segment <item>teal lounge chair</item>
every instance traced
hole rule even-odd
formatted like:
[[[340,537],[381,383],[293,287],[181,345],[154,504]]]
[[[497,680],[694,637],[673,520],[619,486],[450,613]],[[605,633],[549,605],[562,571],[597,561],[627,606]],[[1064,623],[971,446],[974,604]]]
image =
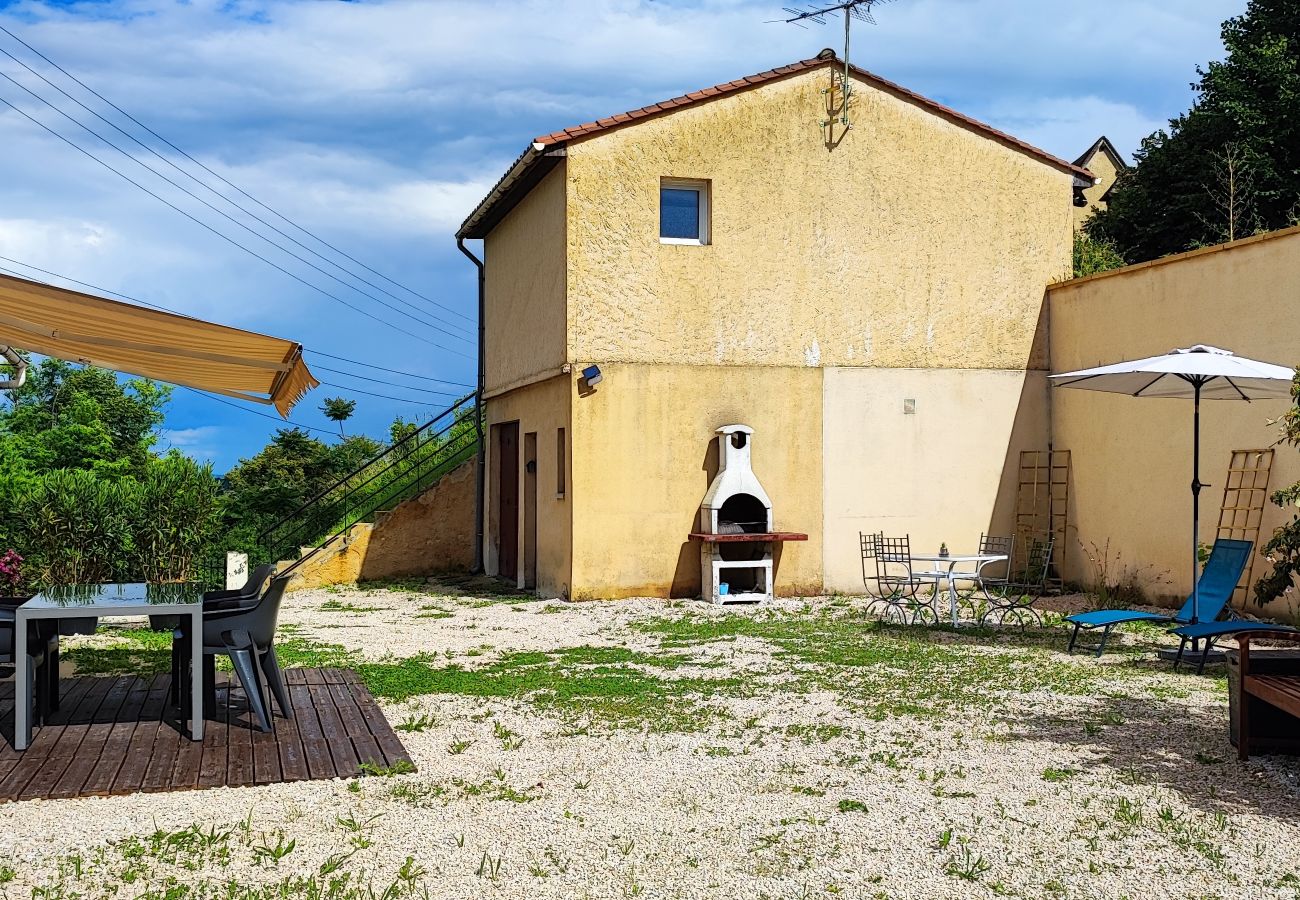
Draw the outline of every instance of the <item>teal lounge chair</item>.
[[[1199,580],[1199,623],[1209,623],[1219,619],[1225,609],[1245,569],[1253,544],[1249,541],[1220,538],[1216,541]],[[1074,625],[1067,652],[1073,653],[1081,630],[1103,629],[1101,640],[1094,650],[1097,657],[1102,654],[1111,631],[1118,624],[1136,621],[1185,625],[1192,623],[1192,598],[1190,597],[1174,615],[1165,615],[1134,610],[1098,610],[1067,616],[1066,621]]]
[[[1224,621],[1204,621],[1172,629],[1170,633],[1180,637],[1180,644],[1174,667],[1177,672],[1184,655],[1188,642],[1192,643],[1193,652],[1196,652],[1198,641],[1205,640],[1197,668],[1197,675],[1202,674],[1208,657],[1216,640],[1222,637],[1253,631],[1296,632],[1300,630],[1292,627],[1272,623],[1241,619],[1229,619]]]

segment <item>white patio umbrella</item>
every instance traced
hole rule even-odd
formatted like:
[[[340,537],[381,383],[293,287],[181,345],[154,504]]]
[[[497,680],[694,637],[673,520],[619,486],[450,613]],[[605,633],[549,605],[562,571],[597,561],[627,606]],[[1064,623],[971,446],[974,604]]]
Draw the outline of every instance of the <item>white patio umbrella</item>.
[[[1193,500],[1192,559],[1192,622],[1198,621],[1199,608],[1198,559],[1199,500],[1202,484],[1199,480],[1200,426],[1200,403],[1201,399],[1250,400],[1289,397],[1295,369],[1236,356],[1230,351],[1199,344],[1189,348],[1173,350],[1164,355],[1050,376],[1055,386],[1127,394],[1133,397],[1194,399],[1193,479],[1191,485]]]

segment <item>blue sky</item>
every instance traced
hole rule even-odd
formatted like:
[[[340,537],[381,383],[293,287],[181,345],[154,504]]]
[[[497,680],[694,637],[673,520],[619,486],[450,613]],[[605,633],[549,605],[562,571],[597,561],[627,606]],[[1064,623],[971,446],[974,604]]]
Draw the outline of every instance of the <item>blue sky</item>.
[[[419,340],[358,314],[241,251],[90,160],[0,102],[0,255],[198,316],[298,340],[311,349],[454,383],[417,381],[308,354],[320,378],[357,389],[323,387],[304,400],[291,418],[311,427],[333,428],[316,410],[325,396],[344,394],[358,400],[357,416],[347,427],[382,437],[394,415],[419,421],[451,399],[428,391],[461,392],[473,379],[474,272],[454,246],[454,229],[533,136],[813,55],[840,40],[838,26],[799,28],[773,23],[787,3],[744,0],[403,0],[356,2],[329,0],[64,0],[0,0],[0,24],[238,187],[421,297],[361,272],[408,305],[364,284],[363,291],[461,336],[455,340],[331,281],[190,199],[0,77],[0,97],[78,142],[176,205],[329,292],[427,339]],[[1195,66],[1220,57],[1219,24],[1244,9],[1245,0],[1097,0],[1089,4],[995,0],[896,0],[854,33],[854,62],[1061,156],[1073,158],[1104,132],[1125,152],[1190,104]],[[260,406],[239,409],[179,389],[169,410],[165,443],[214,461],[219,472],[259,448],[277,426]],[[128,142],[0,52],[0,71],[127,147]],[[107,117],[109,110],[0,31],[1,47]],[[418,392],[319,370],[322,365],[425,389]],[[262,227],[191,183],[190,188],[256,230]],[[324,253],[326,249],[259,209],[260,215]],[[182,182],[177,172],[134,146],[134,152]]]

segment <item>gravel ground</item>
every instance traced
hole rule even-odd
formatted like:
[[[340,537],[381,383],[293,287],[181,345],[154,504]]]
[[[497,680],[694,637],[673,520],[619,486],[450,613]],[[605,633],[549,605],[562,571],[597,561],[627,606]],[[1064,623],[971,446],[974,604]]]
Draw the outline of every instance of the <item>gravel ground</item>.
[[[575,604],[496,596],[460,596],[429,589],[312,591],[293,594],[281,619],[291,637],[342,646],[377,664],[426,653],[429,664],[477,669],[509,663],[524,652],[606,647],[644,655],[591,671],[654,672],[661,682],[707,676],[728,688],[694,700],[713,714],[686,726],[674,717],[689,702],[675,697],[647,708],[664,718],[626,727],[515,694],[433,693],[383,703],[417,765],[413,774],[265,787],[0,805],[0,897],[214,896],[363,898],[392,887],[389,896],[573,898],[1020,897],[1300,897],[1300,766],[1280,757],[1238,764],[1226,736],[1226,689],[1222,677],[1174,675],[1134,649],[1158,638],[1153,630],[1124,635],[1104,660],[1065,657],[1060,626],[1026,640],[922,630],[852,632],[860,645],[823,648],[847,655],[885,645],[921,655],[843,664],[738,626],[772,621],[791,630],[836,616],[862,622],[861,600],[783,600],[762,609],[644,600]],[[644,625],[683,617],[708,632],[684,644]],[[906,703],[955,686],[967,691],[942,702],[942,715]],[[946,686],[987,661],[1002,681]],[[1086,598],[1057,598],[1056,610],[1086,605]]]

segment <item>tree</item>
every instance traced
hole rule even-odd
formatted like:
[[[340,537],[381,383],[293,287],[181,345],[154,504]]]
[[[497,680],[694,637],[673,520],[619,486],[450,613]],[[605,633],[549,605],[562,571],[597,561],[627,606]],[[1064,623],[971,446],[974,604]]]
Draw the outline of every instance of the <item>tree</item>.
[[[338,423],[340,436],[344,438],[343,423],[353,415],[356,405],[355,401],[339,397],[326,399],[320,409],[327,418]]]
[[[1077,278],[1084,277],[1124,266],[1126,262],[1110,241],[1090,238],[1086,233],[1076,231],[1073,242],[1073,276]]]
[[[378,442],[359,436],[350,437],[335,445],[329,445],[297,429],[281,429],[265,447],[251,458],[243,459],[224,477],[225,539],[226,548],[258,551],[257,539],[264,531],[299,510],[304,504],[323,493],[382,449]]]
[[[121,382],[112,371],[91,367],[79,367],[60,360],[47,359],[31,369],[24,387],[8,392],[13,403],[9,410],[0,410],[0,435],[8,449],[0,454],[0,474],[23,469],[37,473],[66,468],[92,470],[108,477],[139,474],[149,460],[172,388],[142,378]]]
[[[1264,555],[1273,565],[1273,571],[1261,577],[1255,586],[1255,599],[1262,606],[1281,596],[1294,594],[1296,577],[1300,574],[1300,481],[1274,493],[1270,499],[1279,507],[1292,510],[1291,520],[1278,528],[1263,548]],[[1281,442],[1300,448],[1300,369],[1292,385],[1293,407],[1280,419],[1282,433]]]
[[[1112,189],[1108,208],[1095,214],[1086,225],[1090,238],[1112,241],[1123,256],[1134,263],[1224,240],[1225,235],[1294,225],[1300,201],[1300,0],[1250,0],[1245,13],[1224,22],[1221,32],[1227,56],[1198,70],[1194,106],[1145,139],[1135,155],[1137,166],[1121,175]],[[1248,174],[1249,190],[1225,191],[1224,178],[1227,158],[1231,157],[1234,178]]]
[[[1214,184],[1205,186],[1212,205],[1213,217],[1197,214],[1207,232],[1215,238],[1215,242],[1232,241],[1250,234],[1256,218],[1255,208],[1254,163],[1245,150],[1234,141],[1225,145],[1222,151],[1211,154],[1214,164]]]

